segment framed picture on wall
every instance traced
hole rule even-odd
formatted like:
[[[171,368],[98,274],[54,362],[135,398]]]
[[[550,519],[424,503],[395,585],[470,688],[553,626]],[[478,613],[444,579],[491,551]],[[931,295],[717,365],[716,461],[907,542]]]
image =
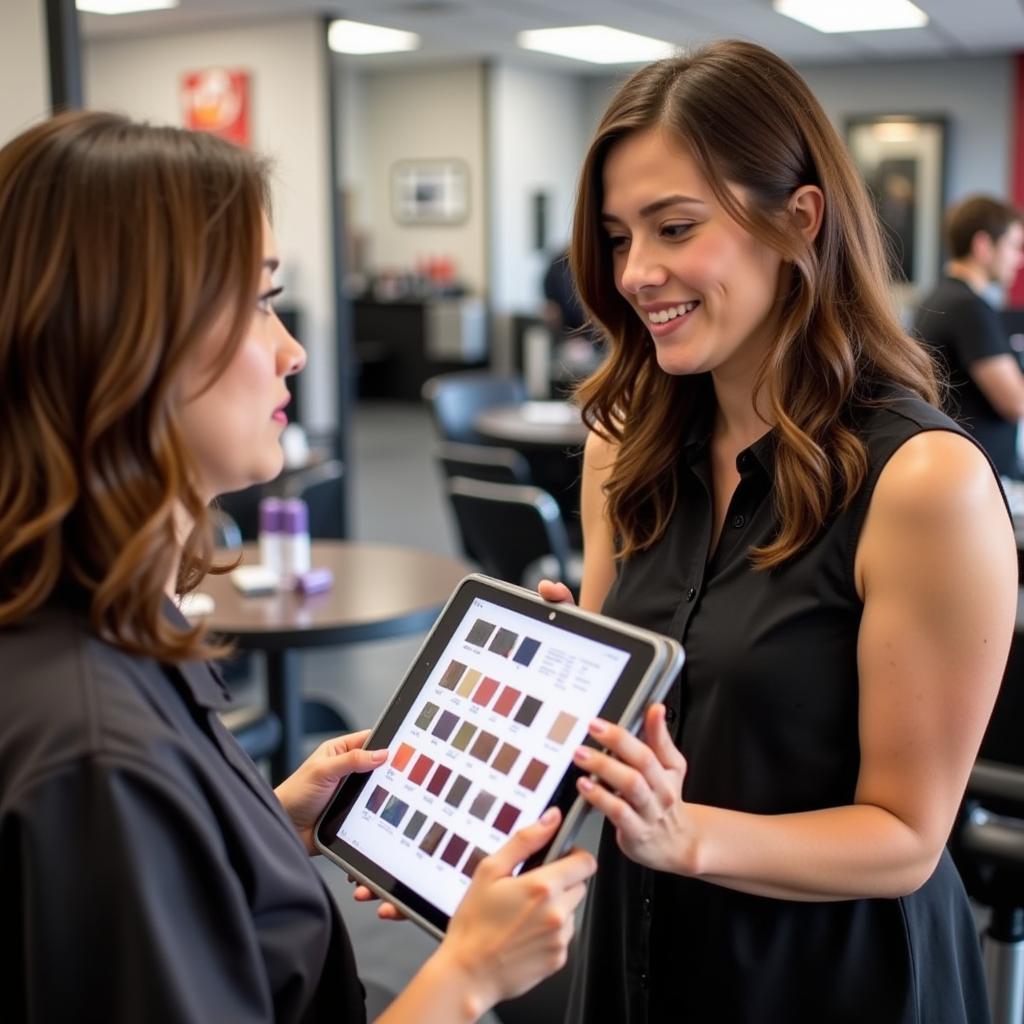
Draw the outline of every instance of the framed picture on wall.
[[[410,225],[461,224],[469,215],[469,168],[464,161],[456,159],[437,159],[433,160],[404,160],[393,163],[391,179],[392,213],[397,223]]]
[[[890,253],[890,275],[897,290],[919,296],[929,290],[938,278],[943,260],[941,223],[946,197],[946,118],[938,116],[897,115],[852,116],[846,123],[846,137],[848,148],[873,197]]]

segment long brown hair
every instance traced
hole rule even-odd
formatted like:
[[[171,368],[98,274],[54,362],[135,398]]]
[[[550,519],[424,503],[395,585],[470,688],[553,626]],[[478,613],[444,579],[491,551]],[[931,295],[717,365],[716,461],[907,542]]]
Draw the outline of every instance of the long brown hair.
[[[226,367],[244,336],[258,292],[262,244],[262,214],[268,200],[266,168],[255,156],[210,135],[138,124],[113,114],[76,112],[59,115],[23,133],[0,150],[0,262],[5,274],[0,304],[0,626],[16,623],[59,593],[87,607],[93,629],[110,644],[168,662],[212,653],[199,628],[176,630],[163,613],[164,590],[175,569],[182,509],[196,526],[186,541],[177,582],[182,592],[195,585],[210,566],[212,546],[207,511],[181,433],[181,373],[201,340],[216,330],[224,344],[209,383]]]
[[[774,541],[752,552],[753,564],[766,570],[782,564],[814,539],[828,516],[851,501],[866,477],[866,451],[848,420],[857,403],[870,404],[887,384],[901,386],[934,404],[938,394],[931,358],[900,327],[887,286],[885,250],[869,196],[838,135],[801,77],[788,64],[760,46],[738,41],[725,41],[644,67],[623,85],[602,119],[583,166],[575,213],[571,257],[579,293],[593,320],[607,335],[610,351],[605,364],[578,389],[586,417],[619,446],[604,492],[620,558],[652,545],[665,531],[676,501],[675,470],[685,429],[707,390],[704,377],[671,376],[659,368],[646,328],[615,288],[610,244],[601,224],[604,163],[611,147],[627,136],[657,127],[685,145],[725,211],[757,239],[779,252],[794,267],[780,288],[777,336],[755,383],[774,421],[776,440],[774,495],[781,525]],[[810,247],[786,215],[786,201],[802,185],[817,185],[825,196],[823,224]],[[729,186],[743,188],[750,200],[741,204]]]

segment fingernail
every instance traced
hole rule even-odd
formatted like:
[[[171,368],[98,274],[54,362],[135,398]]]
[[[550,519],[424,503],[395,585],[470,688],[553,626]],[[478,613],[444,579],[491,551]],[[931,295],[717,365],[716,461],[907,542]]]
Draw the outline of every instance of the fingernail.
[[[591,752],[585,747],[582,746],[577,748],[574,754],[574,758],[577,762],[586,763],[591,757]]]
[[[376,764],[382,763],[386,758],[388,753],[387,749],[373,750],[370,755],[372,762]]]
[[[548,808],[544,813],[539,820],[543,824],[550,824],[557,818],[557,810],[554,808]]]
[[[601,736],[606,732],[607,724],[599,719],[594,719],[589,726],[589,732],[595,736]]]
[[[585,792],[590,792],[595,788],[593,782],[588,778],[582,777],[578,779],[578,785],[581,790]]]

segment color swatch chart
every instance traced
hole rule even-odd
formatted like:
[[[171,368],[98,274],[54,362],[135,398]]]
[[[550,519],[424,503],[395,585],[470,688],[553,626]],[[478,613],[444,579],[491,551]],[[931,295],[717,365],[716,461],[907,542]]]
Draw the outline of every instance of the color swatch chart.
[[[337,835],[450,916],[458,904],[480,859],[501,846],[513,830],[535,821],[548,804],[592,718],[599,713],[629,659],[625,652],[476,598],[433,669],[411,709],[389,743],[389,761],[374,771]]]

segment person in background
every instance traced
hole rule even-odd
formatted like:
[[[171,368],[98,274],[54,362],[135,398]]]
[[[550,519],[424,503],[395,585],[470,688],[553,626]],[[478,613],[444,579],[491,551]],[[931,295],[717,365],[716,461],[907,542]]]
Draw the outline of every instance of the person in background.
[[[586,324],[586,318],[573,281],[568,249],[562,249],[552,257],[545,272],[542,285],[543,294],[545,299],[543,317],[556,339],[563,338],[580,330]]]
[[[609,337],[610,356],[579,393],[589,424],[582,483],[583,607],[672,635],[688,654],[679,683],[646,715],[641,739],[599,719],[589,730],[604,749],[578,748],[579,792],[607,818],[579,953],[570,1020],[627,1024],[980,1024],[988,1016],[978,937],[966,895],[945,846],[1001,680],[1014,627],[1018,576],[1011,524],[996,474],[975,440],[938,409],[933,360],[901,328],[892,308],[879,226],[867,191],[836,131],[797,71],[761,46],[726,40],[634,73],[613,98],[583,163],[571,258],[583,304]],[[540,592],[551,601],[569,599],[564,584],[546,582]]]
[[[1024,261],[1024,225],[1021,213],[1003,202],[984,196],[972,196],[948,210],[945,223],[947,242],[951,258],[938,285],[923,301],[915,317],[914,331],[937,351],[947,371],[950,386],[949,411],[982,445],[1003,477],[1020,479],[1022,475],[1017,455],[1017,425],[1024,416],[1024,374],[1004,328],[985,294],[993,286],[1009,289]]]
[[[0,452],[0,884],[4,954],[0,971],[5,1019],[32,1022],[86,1020],[119,1023],[364,1021],[365,1011],[352,948],[332,897],[311,861],[314,824],[341,778],[382,764],[387,751],[362,749],[366,732],[326,742],[274,793],[219,720],[230,699],[208,658],[221,653],[174,605],[210,568],[211,536],[207,507],[213,496],[274,477],[281,468],[288,376],[301,370],[306,355],[274,314],[276,249],[268,218],[267,170],[257,157],[213,136],[142,125],[108,113],[67,113],[29,129],[0,150]],[[512,869],[551,837],[560,817],[554,810],[481,862],[440,946],[380,1019],[384,1022],[470,1022],[499,1000],[519,994],[562,965],[593,858],[581,851],[517,877]]]
[[[588,320],[577,292],[570,265],[568,249],[563,249],[551,259],[543,279],[544,306],[543,319],[551,331],[554,340],[553,353],[558,383],[571,385],[592,373],[599,364],[603,354],[602,348],[594,335],[588,328]]]

